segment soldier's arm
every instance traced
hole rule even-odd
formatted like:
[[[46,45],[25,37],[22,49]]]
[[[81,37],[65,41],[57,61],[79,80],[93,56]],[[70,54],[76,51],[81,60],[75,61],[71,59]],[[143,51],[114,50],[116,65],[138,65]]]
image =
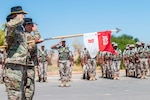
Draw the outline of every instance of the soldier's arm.
[[[51,46],[51,49],[59,49],[62,42],[60,42],[56,44]]]
[[[12,30],[18,26],[22,25],[24,23],[24,19],[20,17],[15,17],[15,18],[10,20],[10,21],[6,23],[6,27],[10,30]]]

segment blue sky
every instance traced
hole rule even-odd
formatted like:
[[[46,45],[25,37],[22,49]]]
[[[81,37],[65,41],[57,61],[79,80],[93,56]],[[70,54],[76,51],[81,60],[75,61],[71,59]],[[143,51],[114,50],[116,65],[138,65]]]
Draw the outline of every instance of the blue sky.
[[[18,5],[22,6],[24,10],[28,12],[26,16],[34,19],[32,20],[38,24],[38,29],[41,34],[42,38],[45,38],[57,36],[61,36],[75,34],[86,33],[91,32],[102,31],[110,29],[110,30],[115,28],[117,27],[122,29],[122,30],[119,34],[113,33],[113,35],[118,36],[123,34],[127,34],[132,36],[135,38],[137,37],[140,41],[144,41],[146,43],[150,43],[150,35],[149,31],[150,27],[150,0],[2,0],[0,4],[0,25],[4,23],[5,23],[5,19],[6,17],[10,12],[10,8],[13,6],[18,6]],[[47,49],[50,49],[50,46],[57,43],[60,40],[50,40],[43,43],[45,44]],[[67,43],[70,47],[75,38],[69,38],[65,40],[67,40]],[[82,37],[78,37],[78,38],[82,44],[83,42]]]

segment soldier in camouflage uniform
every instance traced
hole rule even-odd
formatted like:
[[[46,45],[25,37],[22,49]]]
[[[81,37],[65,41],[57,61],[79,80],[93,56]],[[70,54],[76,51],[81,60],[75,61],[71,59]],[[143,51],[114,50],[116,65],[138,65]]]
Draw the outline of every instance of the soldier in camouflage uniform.
[[[4,58],[3,49],[0,49],[0,84],[3,84],[3,78],[4,66]]]
[[[141,78],[144,79],[145,79],[147,74],[148,68],[148,53],[144,46],[145,46],[145,43],[142,42],[141,45],[139,52],[140,68],[141,70],[140,69],[141,73]]]
[[[90,57],[89,53],[86,49],[85,47],[84,50],[82,52],[81,58],[83,69],[83,79],[94,80],[96,80],[95,75],[96,77],[96,69],[98,60],[97,56],[93,58]]]
[[[88,70],[89,70],[88,63],[88,57],[89,53],[87,49],[85,47],[84,49],[81,53],[81,64],[83,71],[82,75],[82,79],[89,79]]]
[[[25,33],[27,37],[27,41],[35,40],[33,41],[35,42],[28,43],[28,53],[27,62],[27,66],[25,67],[25,71],[26,73],[24,86],[25,92],[25,100],[32,100],[34,94],[35,88],[35,81],[34,83],[35,75],[35,70],[34,70],[38,63],[37,56],[37,46],[36,44],[41,42],[43,41],[38,39],[40,39],[40,35],[35,24],[34,25],[31,18],[26,18],[24,19],[24,23],[23,25],[25,29]],[[34,35],[31,34],[32,30],[34,33]]]
[[[147,49],[146,47],[148,54],[148,64],[149,74],[150,72],[150,42],[148,45],[147,43]]]
[[[113,75],[113,79],[119,79],[120,63],[121,65],[122,54],[121,50],[118,48],[118,44],[116,42],[114,45],[115,52],[118,54],[113,54],[112,57],[112,65]]]
[[[5,42],[6,47],[7,45],[6,51],[7,55],[5,69],[5,79],[4,79],[8,95],[8,100],[25,100],[24,95],[24,85],[25,75],[24,73],[26,64],[27,54],[28,53],[27,44],[26,35],[25,35],[23,30],[22,25],[24,22],[24,14],[28,14],[27,13],[23,11],[21,6],[16,6],[11,8],[11,13],[12,19],[6,23],[7,33],[6,31]]]
[[[106,74],[105,78],[107,78],[112,79],[113,77],[113,70],[111,66],[112,66],[112,53],[108,52],[105,52],[104,55],[104,59],[103,57],[104,61],[105,73]]]
[[[39,69],[40,82],[48,82],[47,79],[48,63],[47,59],[48,61],[48,53],[46,49],[45,51],[45,46],[43,45],[41,45],[41,49],[38,50],[38,57],[39,67],[38,65]]]
[[[69,47],[66,46],[66,42],[63,38],[61,41],[62,42],[60,42],[55,45],[51,46],[51,49],[57,49],[59,54],[58,56],[59,68],[61,75],[60,76],[62,77],[61,82],[62,82],[61,85],[62,87],[66,86],[70,86],[68,84],[69,78],[69,74],[70,66],[73,66],[70,64],[74,64],[70,62],[74,61],[73,60],[72,52],[70,51]]]

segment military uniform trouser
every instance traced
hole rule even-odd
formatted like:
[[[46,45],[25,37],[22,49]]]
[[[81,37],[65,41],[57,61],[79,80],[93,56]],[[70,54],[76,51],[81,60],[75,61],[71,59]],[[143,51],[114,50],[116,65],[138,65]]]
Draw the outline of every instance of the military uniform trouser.
[[[88,62],[89,70],[87,71],[91,72],[88,74],[96,75],[96,63],[95,59],[92,59],[88,60]]]
[[[72,66],[70,66],[69,69],[69,78],[73,77],[72,76]]]
[[[2,64],[0,64],[0,82],[4,81],[3,80],[3,71],[4,71],[2,67]]]
[[[8,100],[25,100],[24,96],[25,96],[24,92],[24,88],[25,72],[25,66],[21,65],[11,64],[6,64],[5,73],[5,80],[4,78],[6,88],[7,90],[8,96]]]
[[[35,80],[34,82],[35,76],[35,71],[34,66],[29,66],[25,67],[26,76],[25,77],[25,82],[24,86],[25,92],[25,100],[32,100],[34,94],[35,88]]]
[[[47,78],[48,65],[47,61],[45,62],[40,62],[39,65],[39,77],[42,78]]]
[[[83,67],[83,73],[82,71],[83,75],[82,74],[83,78],[87,78],[88,76],[87,75],[89,68],[88,64],[84,64]]]
[[[69,76],[70,62],[69,60],[59,60],[59,66],[62,79],[66,78],[64,79],[68,81]]]
[[[121,61],[119,60],[116,60],[112,61],[112,70],[115,75],[119,75],[120,67]]]
[[[146,58],[140,58],[140,68],[143,73],[143,71],[147,72],[148,70],[148,59]]]

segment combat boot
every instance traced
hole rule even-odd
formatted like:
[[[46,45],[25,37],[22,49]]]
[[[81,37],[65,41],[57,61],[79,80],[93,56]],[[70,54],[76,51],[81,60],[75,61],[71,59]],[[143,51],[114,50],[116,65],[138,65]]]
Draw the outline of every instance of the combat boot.
[[[43,82],[48,82],[47,79],[47,77],[45,77],[44,79],[43,77]]]
[[[117,78],[116,73],[113,78],[115,81]]]
[[[62,79],[61,83],[61,87],[64,87],[64,81]]]
[[[68,82],[65,82],[65,86],[68,87],[69,86]]]

